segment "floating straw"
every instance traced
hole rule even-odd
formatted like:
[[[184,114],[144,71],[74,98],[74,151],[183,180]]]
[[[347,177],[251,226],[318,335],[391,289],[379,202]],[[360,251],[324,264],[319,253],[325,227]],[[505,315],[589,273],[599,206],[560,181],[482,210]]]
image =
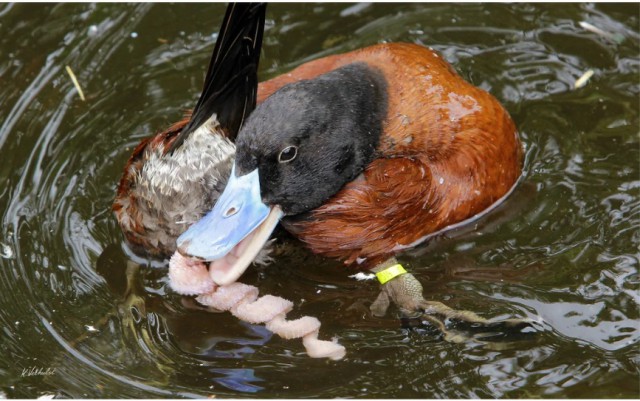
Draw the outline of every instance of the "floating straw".
[[[582,76],[576,80],[574,84],[574,88],[577,89],[582,87],[585,86],[589,79],[594,75],[594,71],[592,69],[588,69]]]
[[[586,30],[597,34],[613,41],[619,44],[624,40],[624,36],[618,33],[614,34],[605,31],[585,21],[580,21],[579,24],[582,28]]]
[[[72,81],[82,101],[85,101],[85,96],[74,73],[70,66],[66,65],[66,70]]]

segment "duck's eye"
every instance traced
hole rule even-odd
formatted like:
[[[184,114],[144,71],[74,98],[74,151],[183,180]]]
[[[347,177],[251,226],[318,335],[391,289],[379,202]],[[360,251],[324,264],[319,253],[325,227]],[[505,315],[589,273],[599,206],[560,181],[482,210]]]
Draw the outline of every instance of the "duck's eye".
[[[278,157],[279,164],[280,163],[286,163],[292,161],[297,155],[297,147],[295,146],[288,146],[281,151]]]

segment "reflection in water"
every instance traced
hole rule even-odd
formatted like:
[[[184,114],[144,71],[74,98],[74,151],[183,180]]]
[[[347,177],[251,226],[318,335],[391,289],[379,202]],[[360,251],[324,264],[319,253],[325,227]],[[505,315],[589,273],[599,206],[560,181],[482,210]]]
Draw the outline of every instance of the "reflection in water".
[[[542,320],[538,337],[494,346],[474,339],[451,345],[426,325],[405,329],[394,315],[373,319],[367,309],[379,291],[375,283],[350,280],[343,267],[309,254],[280,232],[278,263],[266,268],[254,268],[242,279],[266,292],[293,300],[298,314],[318,316],[327,334],[336,336],[348,349],[348,357],[340,363],[308,359],[301,344],[274,337],[261,326],[245,325],[228,314],[210,313],[168,290],[165,264],[133,258],[121,245],[121,235],[109,210],[116,184],[129,153],[141,138],[171,124],[196,100],[224,4],[94,4],[0,5],[0,146],[0,176],[5,184],[0,189],[0,347],[0,396],[33,397],[45,394],[79,397],[415,397],[638,397],[639,332],[638,257],[640,213],[639,120],[637,53],[640,40],[637,6],[579,3],[560,7],[542,4],[384,4],[358,5],[289,3],[270,6],[260,75],[266,80],[310,59],[384,41],[407,41],[428,44],[443,54],[465,78],[496,95],[513,115],[527,148],[526,177],[507,202],[484,218],[404,255],[401,260],[424,284],[426,298],[493,318],[527,317]],[[64,70],[72,66],[88,98],[82,103]],[[619,42],[579,27],[582,20],[624,39]],[[22,376],[22,370],[31,367],[56,370],[49,376]],[[573,84],[589,68],[596,72],[587,85],[574,91]]]
[[[250,383],[252,382],[259,382],[263,381],[262,379],[255,377],[253,369],[211,369],[211,372],[225,375],[226,377],[213,379],[218,383],[230,389],[242,392],[246,392],[253,393],[263,389],[264,388]]]

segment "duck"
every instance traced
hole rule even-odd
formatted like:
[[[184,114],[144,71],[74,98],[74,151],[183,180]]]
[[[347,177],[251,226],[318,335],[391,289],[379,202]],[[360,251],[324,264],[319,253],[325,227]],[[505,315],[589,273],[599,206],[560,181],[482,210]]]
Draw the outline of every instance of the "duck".
[[[310,61],[261,85],[263,97],[242,125],[235,139],[236,155],[226,186],[212,210],[177,238],[177,251],[184,256],[208,262],[211,277],[216,284],[225,285],[236,281],[255,258],[276,227],[281,224],[312,252],[376,274],[382,286],[381,294],[371,307],[375,314],[383,314],[391,299],[407,314],[435,308],[445,314],[454,312],[440,304],[424,301],[421,284],[397,262],[396,256],[401,252],[414,247],[436,234],[474,219],[504,201],[516,185],[522,172],[523,150],[515,124],[507,111],[494,96],[464,80],[447,61],[432,48],[413,43],[380,43],[367,47]]]
[[[432,314],[474,322],[486,322],[473,313],[456,311],[441,303],[424,300],[421,283],[396,260],[397,255],[424,242],[436,234],[471,221],[507,199],[521,175],[523,155],[522,146],[513,119],[493,95],[465,81],[443,57],[429,47],[411,43],[382,43],[309,61],[284,74],[258,84],[257,73],[266,4],[229,4],[208,70],[203,91],[193,113],[161,133],[142,142],[133,152],[121,179],[113,209],[128,242],[136,249],[158,256],[174,253],[208,263],[211,279],[219,286],[233,284],[252,263],[260,260],[276,226],[282,226],[314,253],[340,261],[348,266],[376,273],[382,290],[370,308],[374,315],[384,315],[392,300],[405,315]]]

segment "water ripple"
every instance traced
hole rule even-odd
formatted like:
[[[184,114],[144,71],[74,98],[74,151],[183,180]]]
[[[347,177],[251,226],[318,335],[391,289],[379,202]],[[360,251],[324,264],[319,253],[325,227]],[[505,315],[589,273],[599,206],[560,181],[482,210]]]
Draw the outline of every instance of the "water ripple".
[[[426,44],[441,52],[466,79],[496,95],[512,113],[526,146],[525,176],[511,198],[488,216],[402,256],[404,264],[424,283],[426,297],[490,317],[543,319],[536,340],[491,346],[477,342],[447,344],[432,330],[403,330],[395,314],[372,318],[367,308],[379,291],[374,283],[350,281],[342,267],[285,243],[279,262],[266,269],[252,269],[243,279],[265,292],[294,300],[296,314],[318,316],[327,337],[335,336],[348,348],[348,358],[338,363],[308,359],[301,343],[273,337],[264,327],[240,323],[228,314],[214,314],[168,290],[165,265],[130,256],[109,209],[122,167],[138,140],[169,125],[193,104],[224,8],[223,4],[48,4],[37,12],[27,4],[0,5],[0,48],[7,57],[0,61],[0,175],[6,183],[0,190],[2,256],[0,260],[0,337],[5,355],[0,361],[0,396],[31,398],[49,393],[64,397],[278,397],[282,398],[337,397],[398,398],[637,397],[639,324],[640,179],[638,138],[639,106],[638,18],[627,5],[571,4],[563,7],[541,4],[368,4],[356,5],[271,4],[260,73],[269,78],[311,59],[385,41],[404,41]],[[56,375],[25,379],[20,372],[31,366],[55,368]],[[88,98],[81,102],[63,67],[72,66]],[[623,38],[619,42],[581,28],[582,20]],[[596,72],[586,86],[575,91],[573,82],[589,68]]]

